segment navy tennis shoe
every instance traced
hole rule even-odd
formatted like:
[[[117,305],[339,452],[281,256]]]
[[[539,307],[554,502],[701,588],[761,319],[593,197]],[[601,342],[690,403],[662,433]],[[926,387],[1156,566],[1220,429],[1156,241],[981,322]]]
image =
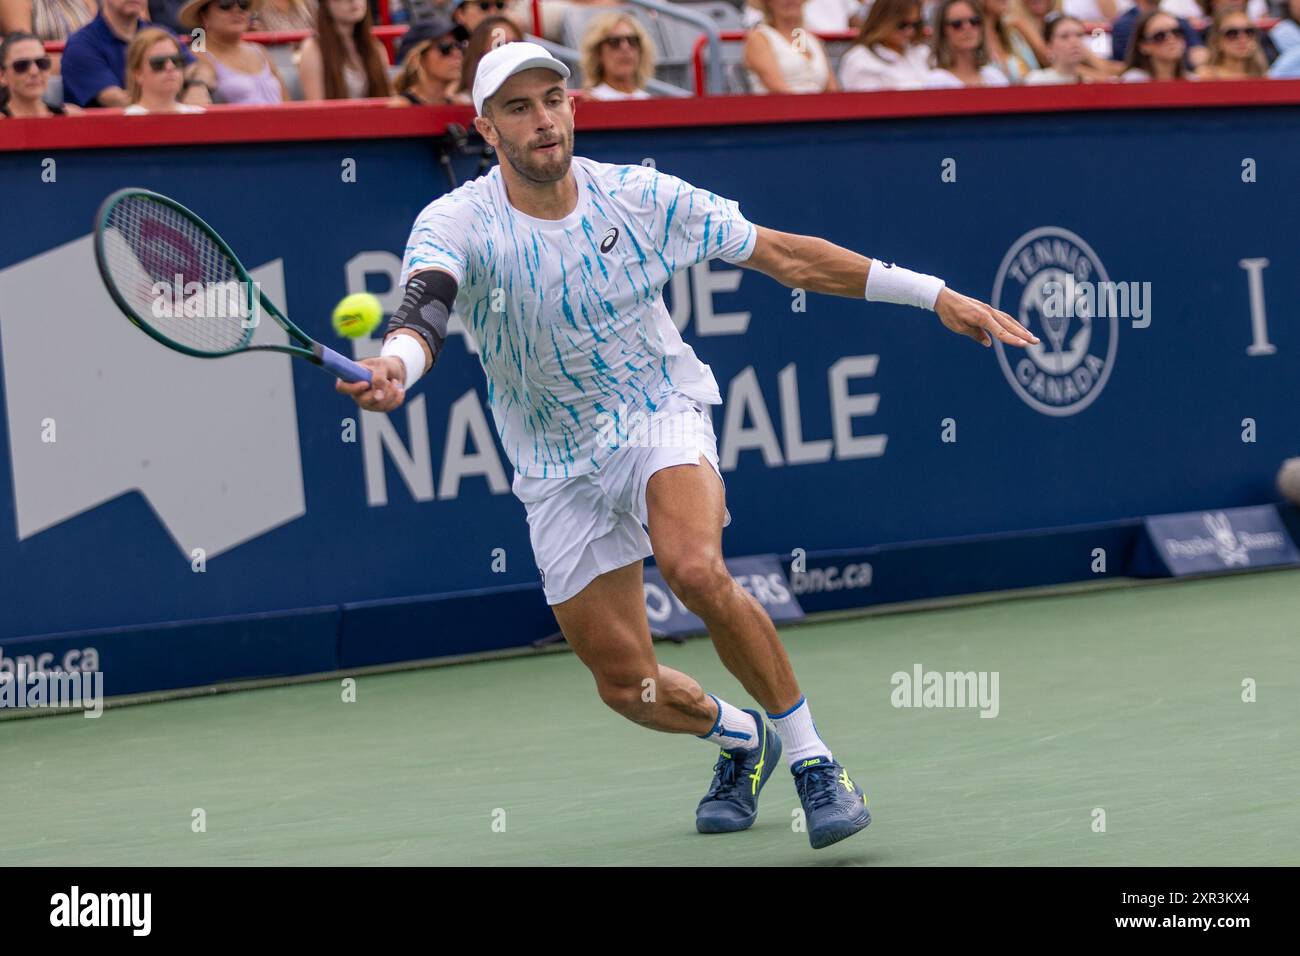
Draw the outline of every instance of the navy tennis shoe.
[[[864,793],[850,778],[842,766],[825,755],[799,761],[792,769],[796,789],[803,807],[808,834],[812,849],[823,848],[846,838],[868,826],[871,820]]]
[[[749,828],[756,821],[758,795],[779,761],[783,750],[779,735],[766,724],[762,715],[753,710],[744,710],[755,719],[759,737],[758,745],[750,750],[722,750],[714,767],[714,778],[708,791],[697,807],[697,830],[701,833],[735,832]]]

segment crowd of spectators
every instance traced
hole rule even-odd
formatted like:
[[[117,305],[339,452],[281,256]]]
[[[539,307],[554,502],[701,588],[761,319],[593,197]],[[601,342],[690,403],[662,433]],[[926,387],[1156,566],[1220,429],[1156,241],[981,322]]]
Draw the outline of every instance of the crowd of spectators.
[[[404,35],[384,41],[375,35],[377,0],[0,0],[0,117],[70,116],[94,108],[122,108],[127,114],[201,111],[209,104],[275,105],[290,100],[382,98],[399,107],[468,103],[478,61],[492,46],[523,39],[532,25],[531,0],[390,0],[383,8],[393,22],[408,24]],[[1300,77],[1300,0],[743,0],[743,74],[750,93],[799,93],[1027,85]],[[589,11],[577,52],[583,97],[605,100],[651,97],[659,51],[642,18],[619,9]],[[619,7],[617,0],[541,0],[543,33],[556,42],[574,7]],[[268,52],[267,39],[247,33],[287,32],[280,59]],[[839,48],[834,57],[818,34],[829,34]],[[61,97],[47,96],[54,76],[59,78]]]

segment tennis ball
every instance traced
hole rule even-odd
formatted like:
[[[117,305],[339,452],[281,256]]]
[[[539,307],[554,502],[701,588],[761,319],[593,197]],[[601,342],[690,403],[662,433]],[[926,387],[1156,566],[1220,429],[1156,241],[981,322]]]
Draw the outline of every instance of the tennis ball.
[[[363,292],[349,295],[340,301],[333,312],[332,319],[333,328],[339,335],[349,338],[358,338],[368,336],[377,328],[382,319],[382,306],[377,297],[372,294]]]
[[[1300,507],[1300,457],[1285,460],[1279,472],[1277,478],[1277,485],[1278,489],[1285,499]]]

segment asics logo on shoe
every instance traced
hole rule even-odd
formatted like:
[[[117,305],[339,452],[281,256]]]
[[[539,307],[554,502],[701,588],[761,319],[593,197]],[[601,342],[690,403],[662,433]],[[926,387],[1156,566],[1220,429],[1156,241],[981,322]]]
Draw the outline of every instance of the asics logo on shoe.
[[[847,791],[853,792],[855,788],[846,771],[842,771],[839,779],[840,783],[844,786]]]

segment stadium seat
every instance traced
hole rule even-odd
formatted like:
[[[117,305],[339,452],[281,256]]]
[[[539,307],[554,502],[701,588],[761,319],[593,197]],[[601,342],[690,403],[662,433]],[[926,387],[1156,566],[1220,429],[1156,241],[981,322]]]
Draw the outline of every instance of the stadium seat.
[[[280,67],[280,73],[284,81],[290,100],[300,100],[304,99],[298,67],[291,63]]]
[[[49,78],[48,84],[44,99],[47,104],[53,107],[59,107],[64,105],[64,98],[62,78],[60,74],[52,74]]]

